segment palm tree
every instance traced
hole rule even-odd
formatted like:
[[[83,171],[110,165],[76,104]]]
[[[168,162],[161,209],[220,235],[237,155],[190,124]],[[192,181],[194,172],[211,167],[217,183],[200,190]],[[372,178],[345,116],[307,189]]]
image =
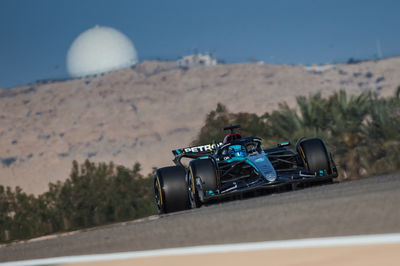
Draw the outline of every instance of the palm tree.
[[[365,150],[364,163],[365,167],[372,173],[380,173],[396,171],[400,169],[400,93],[400,86],[395,95],[395,97],[378,99],[376,96],[370,108],[370,117],[363,126],[363,130],[366,137],[366,147],[369,148]]]
[[[328,124],[329,136],[328,141],[337,149],[334,151],[337,158],[337,162],[343,178],[357,179],[362,175],[361,161],[361,152],[364,142],[362,129],[361,127],[368,115],[369,109],[371,102],[371,93],[367,92],[356,96],[347,97],[346,92],[344,91],[340,91],[330,97],[328,101],[328,108],[330,115],[330,123]]]

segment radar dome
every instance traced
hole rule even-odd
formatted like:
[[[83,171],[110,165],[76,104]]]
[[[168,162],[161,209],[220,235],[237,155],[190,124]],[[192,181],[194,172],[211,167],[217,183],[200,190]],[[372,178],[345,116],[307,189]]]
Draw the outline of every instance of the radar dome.
[[[129,67],[136,64],[138,60],[136,50],[133,44],[126,35],[117,30],[110,27],[96,26],[95,27],[87,30],[82,33],[75,39],[71,45],[67,55],[67,69],[71,77],[80,77],[113,71]]]

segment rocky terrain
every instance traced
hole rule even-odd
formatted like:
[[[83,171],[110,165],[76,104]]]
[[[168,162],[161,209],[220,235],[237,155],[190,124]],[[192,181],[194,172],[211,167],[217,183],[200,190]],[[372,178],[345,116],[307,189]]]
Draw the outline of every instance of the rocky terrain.
[[[392,95],[400,83],[400,56],[388,59],[351,64],[344,64],[306,67],[302,66],[272,65],[257,63],[221,65],[189,69],[177,69],[174,62],[145,61],[136,67],[93,77],[59,82],[42,82],[0,91],[0,184],[4,186],[21,186],[24,191],[37,194],[47,190],[47,183],[68,178],[73,159],[82,162],[87,158],[98,163],[112,161],[129,167],[139,161],[143,167],[143,173],[149,173],[152,168],[171,164],[172,155],[170,150],[188,145],[195,137],[202,124],[207,113],[216,107],[218,102],[225,104],[231,111],[263,113],[275,109],[279,102],[287,101],[292,107],[295,103],[295,96],[320,92],[324,95],[328,95],[340,89],[345,89],[350,95],[368,90],[375,91],[382,96]]]

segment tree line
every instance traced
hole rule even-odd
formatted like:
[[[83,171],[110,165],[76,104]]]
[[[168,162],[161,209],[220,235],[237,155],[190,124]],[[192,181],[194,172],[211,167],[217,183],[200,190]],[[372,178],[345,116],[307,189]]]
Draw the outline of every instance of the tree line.
[[[291,108],[285,103],[280,103],[277,110],[259,115],[252,113],[232,113],[222,104],[218,104],[216,108],[207,115],[205,122],[193,144],[210,143],[215,140],[221,140],[226,133],[221,130],[222,125],[241,124],[241,132],[245,135],[253,135],[263,138],[265,146],[274,145],[279,141],[289,140],[294,144],[300,137],[319,137],[325,140],[329,148],[333,152],[340,174],[339,179],[355,179],[369,175],[399,171],[400,167],[400,85],[393,97],[378,97],[377,93],[369,92],[350,96],[344,91],[337,92],[327,98],[323,98],[320,93],[308,97],[302,96],[297,97],[297,107]]]
[[[87,160],[81,165],[74,160],[70,177],[63,182],[50,183],[48,191],[40,195],[36,196],[25,193],[20,187],[13,188],[0,186],[0,242],[6,242],[18,239],[25,239],[58,232],[62,232],[133,219],[148,216],[156,213],[156,207],[154,202],[153,181],[152,174],[146,177],[140,174],[140,164],[136,163],[131,169],[121,166],[117,166],[112,163],[94,163]]]

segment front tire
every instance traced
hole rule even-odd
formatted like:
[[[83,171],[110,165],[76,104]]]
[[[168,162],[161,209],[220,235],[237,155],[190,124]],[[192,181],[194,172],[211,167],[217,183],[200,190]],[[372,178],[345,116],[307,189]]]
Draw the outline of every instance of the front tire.
[[[204,202],[204,194],[208,191],[213,191],[217,190],[218,186],[218,178],[215,165],[212,160],[208,159],[198,159],[190,162],[188,174],[188,191],[191,208],[197,208],[201,206]]]
[[[299,145],[297,146],[297,150],[306,168],[311,171],[317,171],[315,172],[323,171],[331,175],[330,157],[327,149],[325,144],[322,139],[318,138],[311,138],[313,139],[308,139],[301,141]]]
[[[159,214],[166,213],[175,212],[183,210],[189,209],[189,199],[187,191],[186,176],[186,171],[184,167],[180,166],[172,166],[168,167],[161,168],[156,171],[156,176],[154,182],[155,199],[157,204]]]

